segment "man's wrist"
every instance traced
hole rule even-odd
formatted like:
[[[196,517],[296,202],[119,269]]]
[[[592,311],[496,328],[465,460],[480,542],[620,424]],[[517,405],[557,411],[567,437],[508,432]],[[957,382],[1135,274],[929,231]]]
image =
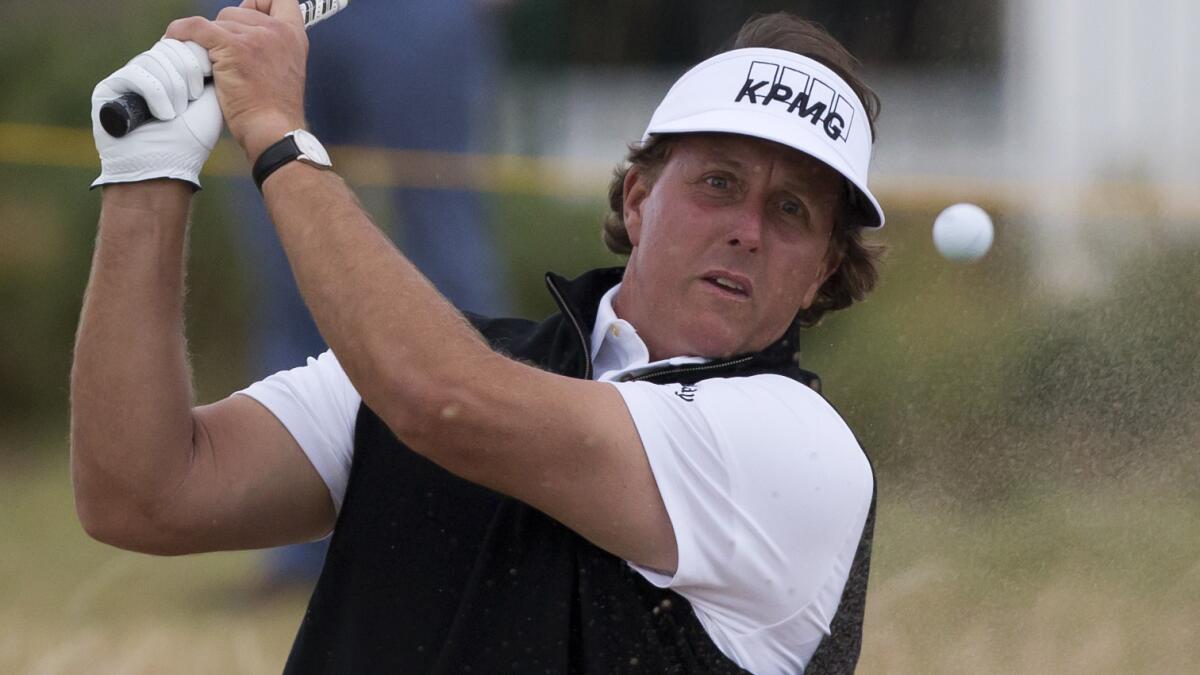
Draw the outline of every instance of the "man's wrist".
[[[99,222],[99,231],[108,239],[116,238],[124,242],[126,237],[171,237],[186,230],[193,194],[191,185],[177,180],[162,179],[135,183],[106,185],[101,196],[101,216]]]
[[[102,186],[102,203],[106,206],[110,206],[130,209],[155,211],[176,206],[182,201],[189,202],[195,191],[192,184],[181,180],[164,178],[136,182],[107,184]]]
[[[269,122],[261,124],[241,138],[239,142],[246,154],[247,159],[252,166],[265,150],[283,138],[288,133],[296,129],[305,127],[304,123],[280,117]]]
[[[315,184],[304,182],[310,180],[319,180],[331,177],[335,180],[341,180],[334,171],[317,167],[306,162],[294,161],[286,164],[277,169],[264,181],[260,190],[265,195],[270,192],[277,197],[285,193],[280,190],[287,190],[292,198],[303,194]]]

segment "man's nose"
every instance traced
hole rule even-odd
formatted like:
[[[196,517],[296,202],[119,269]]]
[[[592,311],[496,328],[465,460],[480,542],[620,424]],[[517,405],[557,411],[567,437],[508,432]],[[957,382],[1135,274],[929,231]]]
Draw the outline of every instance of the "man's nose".
[[[757,252],[761,245],[763,231],[765,224],[765,215],[763,206],[747,202],[732,215],[727,241],[730,246],[737,248],[742,248],[752,253]]]

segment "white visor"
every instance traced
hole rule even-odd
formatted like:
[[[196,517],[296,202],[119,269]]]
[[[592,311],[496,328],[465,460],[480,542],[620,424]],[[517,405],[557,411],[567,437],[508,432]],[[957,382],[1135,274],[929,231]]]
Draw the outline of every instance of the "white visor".
[[[763,48],[747,48],[721,53],[693,67],[674,84],[656,110],[643,137],[643,142],[656,134],[711,132],[740,134],[769,140],[797,149],[830,166],[844,177],[873,208],[864,210],[866,227],[883,227],[884,212],[868,188],[867,180],[873,142],[870,124],[861,100],[844,80],[820,62],[788,51]]]

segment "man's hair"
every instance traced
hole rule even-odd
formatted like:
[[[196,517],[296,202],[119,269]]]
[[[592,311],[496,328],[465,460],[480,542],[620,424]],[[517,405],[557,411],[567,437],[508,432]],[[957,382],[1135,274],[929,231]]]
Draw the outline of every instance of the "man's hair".
[[[815,326],[827,312],[846,308],[865,297],[876,285],[883,246],[864,241],[862,227],[869,215],[864,212],[864,199],[849,187],[834,221],[831,246],[840,259],[839,265],[822,286],[810,307],[799,312],[794,323],[799,327]],[[740,29],[726,50],[749,48],[774,48],[788,51],[814,59],[831,69],[847,83],[862,102],[867,114],[873,140],[880,103],[878,96],[856,75],[859,61],[820,25],[785,12],[752,16]],[[624,163],[615,170],[609,189],[609,212],[603,224],[603,238],[609,250],[619,255],[628,255],[633,249],[623,218],[625,178],[631,167],[637,166],[651,185],[669,158],[676,135],[656,135],[644,143],[631,144]]]

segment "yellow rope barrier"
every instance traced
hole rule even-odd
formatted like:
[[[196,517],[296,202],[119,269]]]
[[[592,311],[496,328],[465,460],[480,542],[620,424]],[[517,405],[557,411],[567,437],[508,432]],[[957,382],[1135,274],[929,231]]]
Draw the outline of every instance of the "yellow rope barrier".
[[[90,130],[74,128],[8,123],[0,123],[0,163],[75,168],[99,168]]]
[[[603,195],[611,167],[566,159],[512,155],[467,154],[387,149],[358,146],[334,146],[329,149],[340,173],[350,182],[359,186],[443,189],[466,189],[486,192],[564,197],[594,197]],[[99,170],[91,132],[86,129],[0,122],[0,164]],[[228,138],[222,138],[204,169],[204,175],[212,177],[241,177],[249,175],[248,165],[239,148]]]
[[[354,186],[470,190],[494,193],[581,199],[602,199],[605,195],[613,164],[540,156],[469,154],[387,149],[361,146],[336,146],[329,149],[339,172]],[[891,210],[935,210],[960,200],[1011,213],[1027,212],[1035,206],[1034,195],[1070,190],[1074,185],[1051,186],[1024,181],[928,175],[878,178],[871,184],[879,199]],[[1080,191],[1077,212],[1084,217],[1135,218],[1200,221],[1200,199],[1181,186],[1133,182],[1108,181],[1088,184]],[[0,164],[99,170],[93,142],[89,129],[0,122]],[[248,164],[232,140],[221,139],[203,173],[212,177],[248,177]]]

